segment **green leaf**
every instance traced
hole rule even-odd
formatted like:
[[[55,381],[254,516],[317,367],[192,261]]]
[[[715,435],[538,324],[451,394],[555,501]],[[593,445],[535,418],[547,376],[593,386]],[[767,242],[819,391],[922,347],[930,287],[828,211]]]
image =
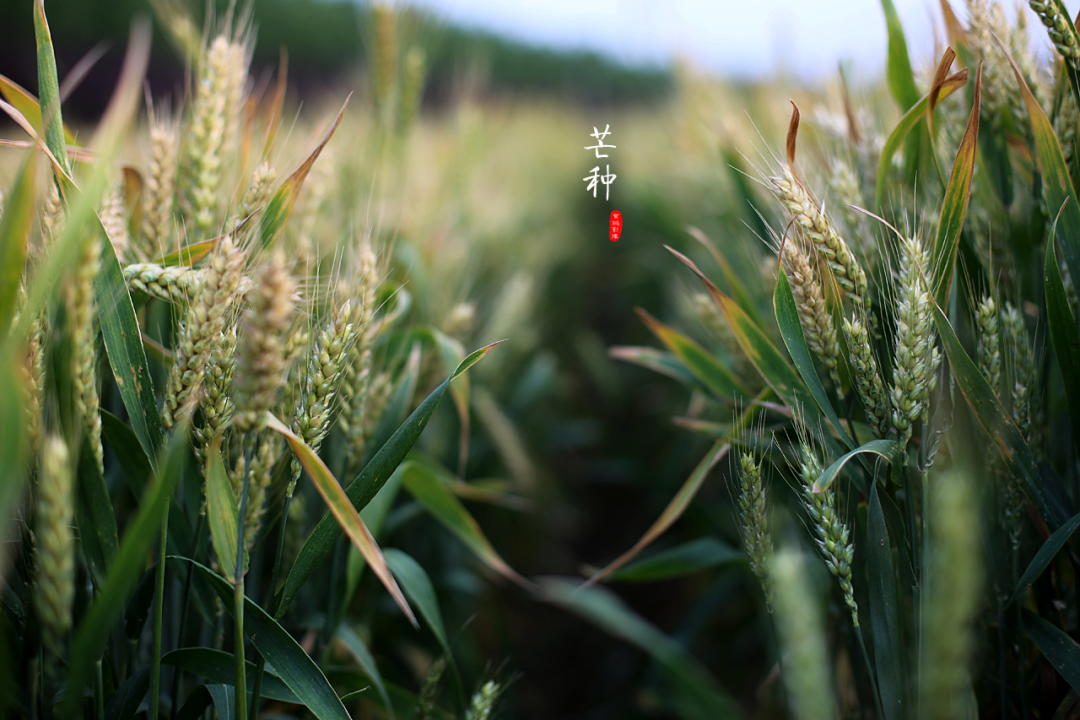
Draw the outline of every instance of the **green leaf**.
[[[432,392],[386,442],[344,491],[354,508],[361,511],[379,491],[416,442],[426,426],[439,402],[451,382],[487,354],[497,343],[493,343],[470,354],[447,379]],[[341,529],[334,517],[328,512],[311,532],[291,568],[275,605],[279,618],[340,534]]]
[[[385,552],[387,563],[401,583],[409,597],[416,605],[421,615],[448,657],[452,657],[450,645],[433,585],[427,573],[415,559],[402,551],[389,547]]]
[[[887,79],[892,96],[900,106],[902,111],[907,111],[919,101],[919,95],[909,57],[903,28],[892,0],[880,0],[885,16],[888,36]]]
[[[559,606],[589,621],[609,634],[637,647],[650,655],[665,669],[675,689],[682,715],[697,720],[720,720],[743,716],[736,703],[719,688],[702,665],[686,651],[684,647],[635,613],[608,589],[599,586],[582,584],[561,578],[546,578],[541,581],[539,597]]]
[[[1050,563],[1059,551],[1067,542],[1080,525],[1080,514],[1077,514],[1063,524],[1045,540],[1033,558],[1017,583],[1016,587],[1002,608],[1007,607],[1019,597],[1022,592],[1036,580]]]
[[[826,393],[818,375],[803,333],[796,305],[786,272],[782,270],[778,273],[778,280],[774,295],[774,307],[777,323],[786,347],[809,392],[817,406],[825,416],[848,448],[853,449],[857,446],[842,424]],[[809,406],[797,401],[797,404],[787,404],[796,413],[805,413]]]
[[[164,266],[192,266],[208,255],[225,236],[221,236],[190,244],[175,252],[166,255],[157,260],[156,264]]]
[[[904,695],[901,662],[901,652],[895,571],[892,554],[893,550],[878,493],[878,483],[872,483],[867,520],[867,551],[869,586],[868,590],[875,663],[877,680],[886,720],[899,720],[903,717]]]
[[[28,239],[35,213],[35,191],[37,160],[37,152],[29,152],[25,158],[17,176],[12,190],[4,203],[4,211],[0,221],[0,340],[7,335],[12,318],[16,310],[16,300],[24,269]]]
[[[219,720],[235,720],[236,694],[234,685],[216,684],[209,684],[207,687],[213,701],[217,714]]]
[[[10,352],[12,346],[0,346],[0,456],[7,463],[8,471],[0,474],[0,508],[16,508],[28,473],[23,460],[28,448],[22,404],[21,379],[17,365],[22,360],[15,357],[17,353]],[[8,524],[18,520],[14,512],[0,512],[0,529],[1,537],[10,537]]]
[[[1005,51],[1016,77],[1030,119],[1037,152],[1038,167],[1042,177],[1042,186],[1048,208],[1061,208],[1059,218],[1061,230],[1058,236],[1071,277],[1080,279],[1080,206],[1059,141],[1049,120],[1031,91],[1014,61]],[[1066,23],[1071,28],[1073,23]]]
[[[1024,608],[1022,616],[1024,627],[1030,637],[1045,657],[1076,692],[1080,692],[1080,645],[1067,634],[1044,619]]]
[[[740,402],[751,395],[736,375],[720,363],[708,352],[693,340],[658,321],[642,308],[635,308],[636,312],[655,335],[710,392],[718,399],[729,402]]]
[[[726,437],[716,441],[712,447],[706,454],[659,517],[638,541],[632,547],[601,570],[591,576],[589,580],[589,584],[601,581],[631,560],[663,533],[681,516],[695,496],[712,468],[731,449]],[[733,428],[741,428],[742,422],[733,424]],[[749,408],[744,414],[744,419],[749,416]]]
[[[487,565],[500,574],[527,589],[532,589],[532,584],[512,569],[493,548],[476,521],[449,488],[445,481],[446,475],[429,466],[410,460],[402,466],[402,485],[429,513],[462,542]]]
[[[347,98],[331,127],[321,142],[293,174],[289,176],[268,203],[261,216],[259,234],[261,247],[268,247],[287,220],[304,182],[315,162],[333,135],[341,121],[349,99]]]
[[[174,720],[201,720],[204,716],[205,712],[211,705],[212,699],[206,685],[202,683],[193,689],[179,710],[174,717]]]
[[[57,70],[51,35],[45,13],[43,0],[36,0],[33,11],[37,53],[40,105],[47,146],[66,173],[70,175],[70,170],[64,133]]]
[[[932,259],[934,272],[931,287],[939,304],[944,306],[948,301],[959,240],[968,207],[977,146],[981,100],[982,68],[980,64],[976,77],[973,104],[964,136],[958,149],[941,207]]]
[[[722,565],[744,561],[745,557],[743,552],[727,543],[711,536],[694,540],[660,552],[626,566],[609,576],[609,581],[636,582],[650,582],[688,575]]]
[[[4,75],[0,74],[0,95],[26,118],[31,125],[40,135],[43,131],[40,105],[37,98],[31,93]],[[65,125],[64,130],[65,139],[68,145],[76,145],[75,137]]]
[[[763,322],[758,314],[755,299],[747,290],[739,275],[721,252],[700,229],[689,225],[686,231],[707,249],[719,268],[729,289],[737,304],[744,309],[752,320],[759,325]],[[731,170],[731,176],[739,189],[743,202],[751,212],[756,223],[761,225],[761,237],[766,236],[767,231],[761,218],[756,211],[754,198],[750,193],[750,186],[747,181],[747,172],[740,167],[741,163],[736,155],[729,150],[724,150],[725,160]]]
[[[244,597],[244,631],[256,648],[273,668],[284,683],[313,714],[321,720],[349,720],[349,715],[319,668],[292,636],[251,599]],[[233,613],[233,587],[229,582],[208,568],[189,559],[183,558],[195,566],[217,592],[228,612]]]
[[[182,423],[176,429],[155,475],[142,497],[135,515],[129,523],[113,561],[107,578],[74,634],[68,678],[68,689],[60,713],[62,717],[71,718],[78,709],[82,689],[96,660],[101,657],[112,629],[123,613],[125,600],[140,578],[148,556],[159,534],[162,515],[167,512],[169,500],[183,471],[187,455],[187,425]]]
[[[903,115],[884,143],[877,170],[875,189],[875,206],[881,209],[884,199],[885,184],[892,164],[892,158],[899,149],[906,137],[928,111],[929,99],[929,94],[923,97]],[[938,95],[938,103],[966,83],[968,76],[968,70],[964,69],[952,75],[944,81]]]
[[[903,448],[897,440],[876,439],[868,442],[861,446],[843,455],[834,462],[819,476],[814,485],[814,491],[822,491],[829,488],[835,478],[846,464],[855,457],[862,454],[874,454],[884,459],[891,464],[902,460]],[[860,490],[865,492],[867,488],[860,486]]]
[[[319,456],[287,427],[271,413],[267,411],[267,426],[285,437],[293,452],[306,471],[339,525],[346,533],[411,623],[416,627],[417,621],[409,605],[386,565],[383,555],[378,545],[345,492]]]
[[[77,497],[76,518],[80,540],[93,576],[95,585],[100,586],[107,574],[111,561],[117,550],[118,536],[114,510],[106,484],[89,445],[89,435],[84,435],[79,460],[79,480],[77,484]]]
[[[103,436],[110,445],[130,488],[136,496],[141,495],[153,475],[153,468],[150,460],[132,429],[120,419],[107,411],[101,410]]]
[[[344,644],[363,672],[375,686],[390,716],[394,718],[393,707],[380,672],[375,661],[374,657],[367,646],[355,631],[347,623],[343,623],[338,626],[337,636]]]
[[[142,576],[127,606],[124,616],[124,632],[128,640],[134,643],[138,641],[142,634],[156,590],[156,562]]]
[[[664,246],[700,277],[727,321],[740,346],[765,381],[788,407],[809,409],[815,406],[816,402],[797,373],[762,331],[735,302],[716,287],[688,258],[669,247]]]
[[[112,720],[130,720],[136,713],[140,704],[146,696],[150,684],[149,667],[144,666],[138,670],[125,681],[108,700],[105,707],[105,718]]]
[[[416,343],[411,350],[403,370],[395,383],[396,387],[377,426],[371,447],[376,448],[380,447],[386,443],[405,417],[412,402],[416,387],[418,383],[421,366],[421,349],[420,344]],[[453,370],[455,363],[448,372]]]
[[[1055,232],[1057,224],[1056,218],[1050,232],[1044,267],[1045,288],[1049,333],[1061,372],[1075,450],[1080,453],[1080,335],[1066,294],[1060,269],[1056,259],[1055,246]]]
[[[673,379],[693,389],[700,389],[707,392],[707,389],[686,367],[674,354],[651,347],[635,346],[617,346],[609,348],[609,357],[634,364]]]
[[[983,376],[960,343],[951,325],[936,304],[932,310],[956,382],[976,417],[998,449],[1008,469],[1019,481],[1026,495],[1045,522],[1054,530],[1061,526],[1066,518],[1063,511],[1056,505],[1049,505],[1042,489],[1042,483],[1031,452],[1019,430]]]
[[[160,416],[157,407],[153,383],[142,340],[141,331],[122,270],[110,241],[96,216],[93,216],[93,223],[102,240],[101,263],[100,270],[94,281],[95,299],[102,335],[114,377],[133,429],[147,457],[154,458],[162,443]]]
[[[207,513],[211,535],[219,562],[226,577],[235,579],[239,519],[238,503],[231,483],[226,473],[220,449],[221,435],[212,440],[207,460],[206,479],[206,491]]]
[[[446,632],[434,587],[427,573],[416,560],[404,552],[392,548],[387,550],[387,561],[404,588],[410,599],[418,608],[420,613],[440,644],[446,657],[453,680],[453,695],[460,714],[465,708],[465,698],[458,669],[452,653],[449,638]]]
[[[210,648],[195,647],[177,649],[165,654],[162,658],[162,664],[180,668],[214,683],[235,686],[236,668],[234,654]],[[289,688],[282,679],[268,669],[264,674],[261,694],[266,697],[284,702],[299,704],[303,703]],[[248,694],[252,691],[255,669],[254,663],[246,661],[247,668],[246,677]]]

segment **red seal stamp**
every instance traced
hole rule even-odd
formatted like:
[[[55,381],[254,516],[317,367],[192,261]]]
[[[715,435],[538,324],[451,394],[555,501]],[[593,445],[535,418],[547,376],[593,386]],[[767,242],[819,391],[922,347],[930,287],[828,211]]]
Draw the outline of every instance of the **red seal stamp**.
[[[609,235],[612,242],[619,240],[621,234],[623,222],[621,214],[618,210],[610,212]]]

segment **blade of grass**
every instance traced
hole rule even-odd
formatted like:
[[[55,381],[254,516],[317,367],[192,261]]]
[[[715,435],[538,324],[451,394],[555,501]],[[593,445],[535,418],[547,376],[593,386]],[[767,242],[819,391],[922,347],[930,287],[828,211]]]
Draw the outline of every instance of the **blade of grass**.
[[[206,686],[213,701],[217,714],[219,720],[237,720],[235,710],[237,701],[236,696],[236,689],[234,685],[216,684],[211,684]]]
[[[982,78],[982,65],[980,64],[976,75],[973,104],[966,129],[956,155],[940,211],[932,259],[934,273],[931,287],[939,304],[944,306],[947,302],[952,285],[953,271],[960,237],[969,202],[977,145],[981,100]]]
[[[685,511],[701,487],[712,468],[725,456],[731,447],[726,438],[715,442],[658,518],[632,547],[588,579],[587,584],[591,585],[600,582],[631,560],[667,530]],[[743,417],[747,418],[750,411],[747,410]]]
[[[15,180],[13,188],[4,204],[4,211],[0,221],[0,340],[6,336],[16,309],[16,301],[25,263],[28,240],[34,217],[37,152],[29,152],[24,159]]]
[[[676,691],[682,716],[696,720],[721,720],[743,716],[735,702],[719,688],[702,665],[686,651],[683,646],[631,610],[616,595],[606,588],[577,583],[563,578],[546,578],[541,581],[539,596],[542,600],[559,606],[587,620],[614,637],[637,647],[650,655],[665,669]]]
[[[244,597],[244,631],[260,654],[264,656],[285,684],[315,716],[322,720],[349,720],[349,716],[336,694],[319,668],[292,636],[251,599]],[[207,579],[227,610],[233,612],[233,587],[230,582],[208,568],[187,558],[181,558],[191,563]]]
[[[919,95],[909,57],[906,40],[903,28],[892,0],[880,0],[885,15],[888,41],[887,66],[887,82],[894,100],[900,105],[901,111],[907,111],[919,101]]]
[[[4,75],[0,74],[0,95],[23,115],[37,132],[41,133],[43,129],[41,111],[38,99],[31,93]],[[75,145],[76,141],[73,133],[65,126],[64,130],[65,140],[68,145]]]
[[[1043,543],[1023,573],[1010,597],[1002,607],[1002,609],[1012,604],[1028,586],[1034,582],[1049,565],[1058,552],[1068,541],[1080,525],[1080,514],[1077,514],[1052,533]]]
[[[99,588],[108,572],[109,566],[118,546],[118,536],[115,515],[107,486],[89,446],[89,438],[84,435],[79,460],[79,478],[77,490],[78,499],[76,513],[78,535],[86,556],[95,585]]]
[[[767,384],[788,407],[810,409],[816,406],[816,401],[796,372],[763,332],[735,302],[716,287],[688,258],[669,247],[664,246],[694,272],[703,282],[727,321],[740,346]]]
[[[474,519],[432,467],[413,461],[408,461],[402,466],[402,485],[435,519],[460,540],[490,568],[526,589],[533,589],[534,585],[514,571],[495,550]]]
[[[894,440],[876,439],[846,453],[825,469],[815,482],[813,488],[814,492],[824,491],[829,488],[834,480],[845,465],[851,460],[860,455],[867,454],[877,455],[892,464],[902,460],[903,448],[899,442]],[[865,493],[870,490],[859,483],[859,490]]]
[[[657,337],[682,363],[717,399],[728,402],[738,402],[752,396],[738,377],[693,340],[658,321],[642,308],[638,307],[634,310],[642,320]]]
[[[133,428],[146,455],[154,458],[162,443],[160,414],[157,407],[153,382],[141,337],[141,332],[123,272],[112,245],[95,215],[92,222],[103,239],[100,270],[94,281],[95,299],[102,334],[113,375]]]
[[[635,346],[616,346],[609,348],[608,353],[610,357],[634,364],[671,378],[692,389],[708,390],[687,368],[674,354],[651,347]]]
[[[267,426],[283,436],[311,479],[334,517],[391,595],[395,602],[414,626],[418,626],[415,616],[387,566],[383,553],[343,489],[318,455],[277,418],[267,412]]]
[[[960,343],[951,325],[940,309],[934,304],[932,311],[956,382],[976,417],[998,449],[1010,472],[1019,479],[1026,495],[1051,531],[1060,527],[1067,518],[1060,507],[1048,503],[1042,489],[1042,482],[1030,450],[1021,433],[983,376]]]
[[[929,103],[929,93],[907,110],[887,137],[882,149],[875,182],[875,207],[879,209],[883,206],[885,185],[892,163],[893,157],[907,136],[927,112]],[[952,75],[943,82],[937,97],[939,102],[966,83],[969,76],[968,70],[964,69]]]
[[[344,491],[355,510],[362,510],[379,491],[419,438],[451,382],[485,356],[497,343],[493,343],[469,354],[447,379],[434,390],[393,434]],[[311,532],[292,566],[275,605],[276,615],[280,617],[342,531],[332,514],[327,513]]]
[[[82,689],[89,678],[94,663],[102,654],[112,629],[123,613],[125,599],[141,577],[148,553],[160,528],[161,518],[167,512],[170,498],[183,471],[187,455],[187,426],[181,425],[176,429],[153,478],[142,497],[135,516],[128,524],[106,580],[94,601],[82,619],[74,634],[68,678],[68,689],[59,711],[60,718],[72,718],[78,710]]]
[[[1080,692],[1080,645],[1063,631],[1027,609],[1023,609],[1022,616],[1023,625],[1029,636],[1046,659],[1061,675],[1074,691]]]
[[[609,582],[651,582],[684,576],[731,563],[740,563],[745,561],[745,553],[731,545],[714,537],[703,537],[660,552],[627,565],[609,576]]]
[[[259,233],[261,247],[268,247],[287,220],[304,182],[315,162],[333,135],[341,121],[351,93],[343,105],[331,127],[322,141],[293,174],[289,176],[270,200],[262,214]]]
[[[1060,230],[1057,236],[1071,276],[1080,279],[1080,205],[1057,137],[1052,125],[1028,86],[1015,62],[1004,46],[994,38],[1008,59],[1020,88],[1031,124],[1037,152],[1038,167],[1042,177],[1042,186],[1048,208],[1060,208]],[[1071,23],[1067,23],[1074,33]]]
[[[371,651],[356,632],[347,623],[343,623],[338,626],[337,635],[338,639],[342,641],[359,666],[361,670],[370,680],[377,690],[390,717],[394,720],[395,716],[394,710],[384,682]]]
[[[1080,452],[1080,335],[1066,294],[1060,269],[1056,257],[1055,247],[1056,243],[1055,234],[1057,223],[1056,219],[1049,235],[1044,267],[1044,286],[1047,310],[1049,333],[1061,373],[1066,397],[1075,452]]]
[[[149,668],[143,667],[138,670],[123,683],[109,699],[104,710],[104,716],[110,720],[129,720],[135,715],[149,688]]]
[[[739,276],[734,270],[726,258],[720,251],[698,227],[688,226],[685,230],[708,250],[719,268],[730,291],[736,301],[747,313],[756,324],[761,325],[763,320],[758,314],[755,299],[747,290]],[[746,178],[741,170],[733,169],[732,176],[740,181],[740,184],[745,184]],[[749,193],[749,187],[743,188],[744,202],[752,209],[753,207]],[[760,236],[767,237],[767,230],[762,226]],[[754,212],[754,218],[761,224],[761,218]]]
[[[226,577],[233,577],[236,573],[237,541],[239,520],[237,500],[231,483],[226,473],[220,449],[221,436],[212,441],[207,459],[206,482],[206,500],[210,531],[216,553],[223,572]]]
[[[402,551],[392,548],[387,550],[387,561],[394,574],[400,581],[411,601],[415,604],[426,623],[436,637],[448,662],[454,682],[455,703],[460,712],[464,712],[465,700],[460,677],[451,649],[449,637],[446,632],[436,593],[428,574],[416,560]]]
[[[233,654],[219,650],[204,647],[179,648],[165,654],[161,661],[163,665],[180,668],[214,683],[235,686],[236,682],[235,662]],[[277,675],[267,671],[263,681],[263,691],[266,697],[283,702],[302,704],[302,702]],[[247,661],[248,692],[251,691],[254,664]]]
[[[64,136],[58,77],[53,45],[44,7],[44,0],[36,0],[33,11],[37,56],[41,116],[47,145],[65,172],[70,175],[70,170],[66,150],[66,140]]]
[[[817,406],[825,416],[849,449],[854,449],[856,444],[842,424],[820,380],[804,336],[797,308],[786,272],[781,269],[774,295],[774,309],[777,323],[786,347],[805,385]],[[797,412],[804,412],[807,406],[789,405]]]

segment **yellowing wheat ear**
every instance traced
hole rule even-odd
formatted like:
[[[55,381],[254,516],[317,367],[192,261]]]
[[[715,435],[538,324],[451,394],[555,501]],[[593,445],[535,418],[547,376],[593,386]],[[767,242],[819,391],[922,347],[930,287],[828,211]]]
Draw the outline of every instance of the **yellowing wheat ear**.
[[[828,310],[822,290],[809,259],[798,247],[795,242],[789,241],[784,243],[782,251],[782,262],[791,287],[803,332],[808,345],[826,367],[837,390],[841,388],[838,366],[840,351],[836,330],[832,317]]]
[[[179,336],[167,382],[161,420],[166,430],[174,426],[182,407],[191,409],[198,396],[209,361],[211,347],[225,329],[227,316],[239,294],[245,254],[234,245],[231,237],[226,236],[219,242],[210,259],[193,299],[182,316]]]
[[[248,299],[249,305],[239,325],[238,360],[234,378],[236,410],[233,423],[242,432],[261,430],[266,424],[266,412],[272,408],[285,378],[286,363],[283,351],[284,335],[289,326],[293,309],[291,301],[294,285],[287,271],[284,253],[278,250],[271,255]]]

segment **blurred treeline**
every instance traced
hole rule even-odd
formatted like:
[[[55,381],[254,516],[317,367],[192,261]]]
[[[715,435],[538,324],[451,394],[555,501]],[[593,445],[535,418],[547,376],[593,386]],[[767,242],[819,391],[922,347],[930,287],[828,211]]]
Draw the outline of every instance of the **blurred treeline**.
[[[652,103],[670,94],[673,82],[667,69],[628,68],[593,53],[552,51],[533,47],[479,31],[453,26],[422,10],[407,10],[415,36],[427,53],[429,73],[424,98],[425,105],[445,106],[460,92],[549,96],[590,106],[598,105]],[[256,78],[277,66],[282,48],[288,48],[290,89],[302,99],[318,98],[325,90],[348,82],[363,69],[370,41],[367,6],[357,2],[328,0],[258,0],[251,8],[258,36],[251,69]],[[109,48],[96,69],[65,105],[70,118],[95,119],[103,109],[118,70],[133,17],[153,14],[149,0],[46,0],[61,76],[98,43],[106,42]],[[12,79],[30,88],[37,84],[31,1],[4,0],[0,5],[0,64]],[[183,87],[183,68],[159,28],[155,28],[154,61],[148,79],[156,95]]]

